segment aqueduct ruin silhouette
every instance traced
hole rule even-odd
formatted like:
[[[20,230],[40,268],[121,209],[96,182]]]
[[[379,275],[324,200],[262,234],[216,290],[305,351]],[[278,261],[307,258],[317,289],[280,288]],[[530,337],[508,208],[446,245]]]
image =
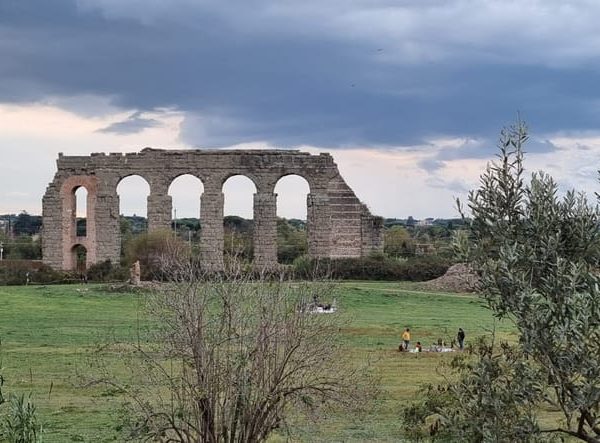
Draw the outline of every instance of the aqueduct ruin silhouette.
[[[76,251],[83,246],[87,251],[86,265],[109,260],[117,264],[120,259],[120,227],[118,185],[121,180],[132,175],[139,175],[150,184],[150,193],[147,200],[148,231],[171,228],[172,198],[168,194],[169,185],[179,176],[190,174],[200,179],[205,187],[201,199],[201,233],[200,248],[202,265],[217,271],[223,267],[223,184],[230,177],[242,174],[254,182],[257,191],[254,195],[254,265],[260,267],[271,267],[277,265],[277,226],[275,185],[283,176],[298,175],[308,182],[310,190],[307,199],[308,252],[311,257],[358,257],[383,250],[382,219],[372,215],[342,178],[330,154],[313,155],[297,151],[279,150],[244,151],[184,150],[163,150],[147,148],[138,153],[101,153],[88,156],[59,156],[57,162],[58,169],[43,198],[43,261],[56,269],[73,270],[77,264]],[[76,224],[76,190],[82,186],[87,190],[87,226],[85,236],[78,236]]]

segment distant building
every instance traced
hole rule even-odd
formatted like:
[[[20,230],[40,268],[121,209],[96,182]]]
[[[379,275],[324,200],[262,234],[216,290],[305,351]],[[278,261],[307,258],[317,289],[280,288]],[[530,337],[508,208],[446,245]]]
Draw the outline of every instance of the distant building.
[[[417,223],[417,226],[429,226],[433,225],[434,220],[435,219],[430,217],[423,220],[419,220]]]

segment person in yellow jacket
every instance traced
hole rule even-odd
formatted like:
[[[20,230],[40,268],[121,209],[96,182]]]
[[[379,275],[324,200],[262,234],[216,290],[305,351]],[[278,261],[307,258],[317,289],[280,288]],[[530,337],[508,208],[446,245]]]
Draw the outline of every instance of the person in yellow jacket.
[[[402,338],[404,346],[404,350],[408,350],[410,342],[411,335],[410,334],[410,329],[408,328],[406,328],[402,335]]]

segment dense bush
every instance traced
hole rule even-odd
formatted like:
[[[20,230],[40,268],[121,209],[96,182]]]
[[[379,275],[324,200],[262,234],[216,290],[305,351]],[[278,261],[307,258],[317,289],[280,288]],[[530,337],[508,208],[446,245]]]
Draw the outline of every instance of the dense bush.
[[[42,256],[41,247],[41,241],[39,236],[21,235],[15,238],[9,238],[0,231],[0,241],[3,245],[3,260],[40,260]]]
[[[294,260],[294,271],[297,278],[311,278],[328,276],[339,279],[372,280],[391,280],[424,281],[430,280],[443,275],[452,263],[449,259],[438,256],[418,256],[403,260],[399,260],[382,255],[373,255],[369,257],[329,259],[325,258],[317,259],[311,259],[304,256]]]
[[[112,281],[125,281],[129,277],[127,269],[114,265],[109,261],[102,262],[91,266],[84,275],[78,273],[57,271],[49,266],[38,261],[22,260],[11,260],[9,261],[3,261],[0,267],[0,285],[52,284],[56,284],[71,283],[85,281],[105,282]]]
[[[299,257],[307,253],[308,246],[307,239],[307,233],[305,224],[297,220],[278,219],[277,224],[277,257],[279,263],[287,264],[291,264]]]
[[[400,226],[392,226],[394,227],[384,230],[384,252],[388,255],[394,257],[407,257],[415,255],[416,247],[415,239],[411,237],[411,233],[404,227]]]
[[[166,231],[155,231],[139,235],[130,241],[125,248],[124,266],[128,268],[136,261],[140,261],[141,276],[143,280],[160,280],[164,278],[162,268],[163,261],[176,257],[180,259],[190,256],[190,250],[189,245],[178,238],[175,238],[172,232]]]
[[[102,262],[92,265],[87,270],[86,274],[89,281],[101,282],[120,281],[126,281],[129,277],[129,273],[127,269],[117,265],[113,265],[110,259]]]
[[[35,261],[21,260],[15,260],[13,261],[5,261],[0,268],[0,285],[22,285],[30,283],[36,284],[66,283],[74,280],[75,276],[53,270],[52,268],[48,266]]]

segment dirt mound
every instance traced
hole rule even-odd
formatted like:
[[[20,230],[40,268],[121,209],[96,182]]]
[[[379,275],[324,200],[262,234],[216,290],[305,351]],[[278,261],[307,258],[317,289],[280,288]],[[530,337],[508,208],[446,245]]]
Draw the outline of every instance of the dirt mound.
[[[475,272],[467,265],[463,264],[457,264],[450,267],[444,275],[435,279],[424,283],[424,288],[431,290],[450,292],[476,292],[479,279]]]

